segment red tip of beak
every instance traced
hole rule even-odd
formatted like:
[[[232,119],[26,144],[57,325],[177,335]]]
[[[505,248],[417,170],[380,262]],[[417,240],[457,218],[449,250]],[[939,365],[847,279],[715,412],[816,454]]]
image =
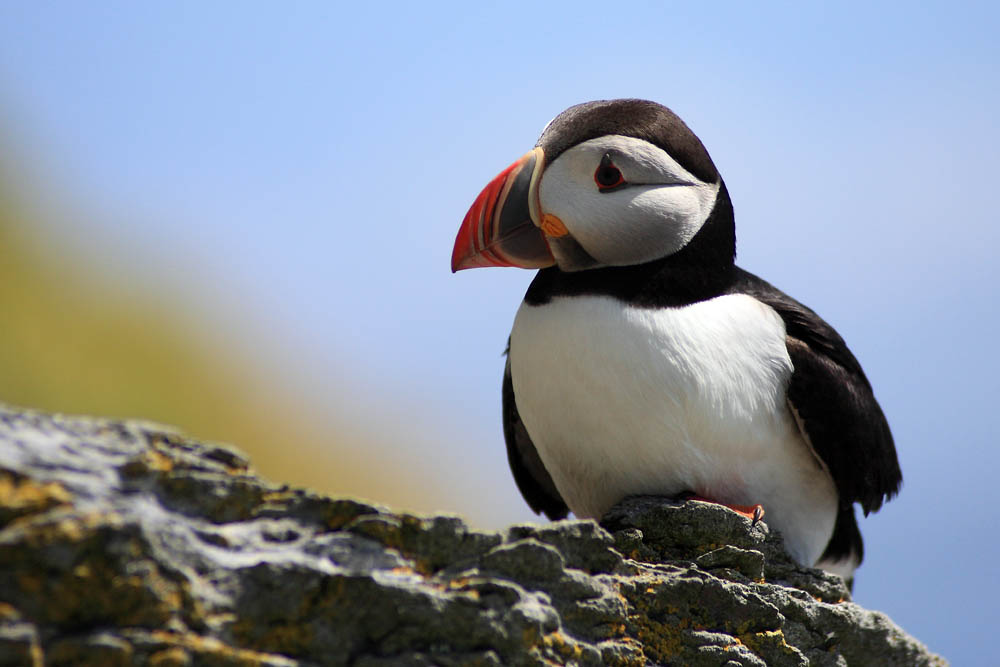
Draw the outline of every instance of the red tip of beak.
[[[494,215],[498,198],[504,187],[511,172],[522,163],[520,159],[505,169],[498,175],[481,191],[465,216],[456,238],[452,256],[452,271],[456,272],[464,269],[495,266],[513,266],[494,254],[491,250]]]

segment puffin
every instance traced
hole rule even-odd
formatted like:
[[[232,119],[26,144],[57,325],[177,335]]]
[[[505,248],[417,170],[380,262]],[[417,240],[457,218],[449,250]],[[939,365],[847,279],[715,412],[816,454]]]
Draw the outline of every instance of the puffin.
[[[839,334],[811,309],[736,264],[734,208],[724,182],[702,142],[674,112],[658,103],[637,99],[588,101],[565,110],[546,125],[534,148],[489,182],[472,204],[459,229],[452,254],[452,271],[480,267],[518,267],[537,271],[516,314],[507,347],[502,387],[503,430],[513,478],[530,508],[554,521],[569,515],[600,520],[613,505],[629,495],[651,495],[718,503],[758,520],[766,512],[768,526],[782,534],[786,550],[797,563],[839,574],[850,582],[865,553],[853,506],[869,515],[898,493],[902,479],[892,434],[864,371]]]

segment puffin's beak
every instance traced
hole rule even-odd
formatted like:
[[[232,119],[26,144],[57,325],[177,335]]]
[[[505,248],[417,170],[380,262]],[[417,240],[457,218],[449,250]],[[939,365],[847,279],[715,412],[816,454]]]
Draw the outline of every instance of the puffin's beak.
[[[542,148],[535,148],[502,172],[489,183],[478,196],[466,215],[458,233],[452,255],[452,272],[477,267],[510,266],[533,269],[552,266],[556,263],[540,227],[537,188],[544,162]]]

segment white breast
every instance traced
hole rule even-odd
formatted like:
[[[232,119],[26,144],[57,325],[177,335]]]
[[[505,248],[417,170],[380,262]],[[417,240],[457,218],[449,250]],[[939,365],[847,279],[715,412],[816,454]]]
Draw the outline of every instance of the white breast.
[[[591,296],[558,298],[542,306],[521,305],[511,334],[510,358],[516,405],[528,432],[567,506],[579,517],[600,518],[615,502],[630,494],[674,495],[687,490],[727,504],[763,504],[768,524],[782,532],[791,555],[804,564],[814,565],[831,537],[838,498],[833,482],[801,437],[786,404],[786,388],[793,368],[786,349],[784,324],[775,311],[747,295],[728,295],[684,307],[647,309],[627,306],[612,298]]]

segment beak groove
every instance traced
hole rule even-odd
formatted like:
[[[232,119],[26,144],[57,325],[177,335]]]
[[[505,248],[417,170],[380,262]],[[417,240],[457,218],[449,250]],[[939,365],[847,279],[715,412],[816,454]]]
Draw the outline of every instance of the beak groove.
[[[535,148],[492,179],[477,197],[467,213],[458,232],[452,254],[452,271],[489,266],[512,266],[524,268],[542,268],[553,265],[555,261],[540,227],[537,189],[544,163],[544,154],[541,148]]]

